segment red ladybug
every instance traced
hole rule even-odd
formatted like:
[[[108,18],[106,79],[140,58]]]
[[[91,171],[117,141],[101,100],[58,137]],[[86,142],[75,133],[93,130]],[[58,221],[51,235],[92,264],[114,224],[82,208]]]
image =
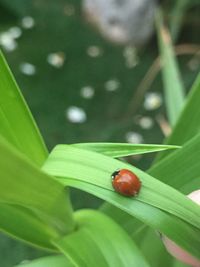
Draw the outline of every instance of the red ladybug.
[[[128,196],[136,196],[139,192],[141,187],[141,183],[138,177],[132,172],[126,169],[122,169],[114,172],[111,177],[112,177],[112,185],[116,192],[120,193],[121,195]]]

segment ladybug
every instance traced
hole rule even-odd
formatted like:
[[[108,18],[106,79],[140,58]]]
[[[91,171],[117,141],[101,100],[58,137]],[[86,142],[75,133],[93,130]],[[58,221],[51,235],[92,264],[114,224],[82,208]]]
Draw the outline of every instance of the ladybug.
[[[137,176],[134,173],[127,169],[123,169],[113,172],[112,176],[112,185],[115,191],[122,195],[130,197],[132,196],[136,196],[139,192],[141,187],[141,182]]]

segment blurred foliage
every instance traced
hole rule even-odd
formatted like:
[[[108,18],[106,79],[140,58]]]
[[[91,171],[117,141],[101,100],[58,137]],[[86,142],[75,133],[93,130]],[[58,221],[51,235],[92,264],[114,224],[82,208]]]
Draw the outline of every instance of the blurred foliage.
[[[29,246],[27,246],[6,236],[2,234],[0,236],[0,263],[2,267],[10,267],[28,258],[29,260],[42,256],[46,254],[44,251],[36,250]]]
[[[158,54],[155,35],[146,46],[140,48],[138,56],[139,60],[135,67],[127,68],[123,54],[124,47],[115,46],[105,41],[96,30],[84,22],[82,13],[80,0],[49,0],[47,4],[46,0],[34,0],[30,1],[24,0],[0,0],[0,34],[15,26],[21,27],[21,19],[25,16],[32,16],[35,21],[35,27],[28,29],[22,29],[22,35],[17,41],[18,45],[17,49],[9,53],[5,51],[6,57],[47,143],[50,150],[58,143],[69,143],[95,141],[111,141],[126,142],[125,134],[130,131],[138,132],[142,135],[145,143],[160,143],[163,138],[162,132],[155,118],[157,114],[164,114],[164,107],[154,111],[146,111],[141,102],[140,109],[128,111],[129,105],[139,84]],[[0,236],[0,264],[4,267],[10,267],[24,259],[32,259],[45,253],[35,250],[12,240],[4,236]],[[198,18],[199,10],[198,0],[193,2],[196,6],[189,5],[189,10],[185,8],[174,31],[180,33],[177,39],[177,43],[199,43],[200,39],[198,32],[200,22]],[[191,54],[180,58],[179,62],[186,89],[190,87],[199,69],[199,64]],[[99,200],[85,193],[72,189],[72,198],[75,208],[96,207],[100,204]],[[87,115],[87,121],[82,124],[73,124],[66,119],[65,111],[70,106],[77,106],[83,108]],[[48,54],[62,51],[66,56],[66,60],[62,68],[56,68],[48,64],[47,59]],[[154,118],[154,127],[150,130],[142,129],[137,122],[137,115],[148,116]],[[32,63],[36,68],[36,74],[32,76],[23,75],[19,67],[22,62]],[[172,1],[172,6],[166,0],[166,20],[169,24],[173,17],[179,1]],[[85,86],[92,86],[96,92],[92,99],[85,99],[80,96],[80,89]],[[137,159],[130,159],[133,163],[141,168],[146,169],[152,160],[152,155],[146,155],[145,160]],[[118,90],[112,92],[105,89],[105,82],[115,79],[121,83]],[[162,86],[160,74],[148,89],[162,93]],[[103,53],[97,57],[90,57],[87,52],[89,46],[98,46]],[[139,98],[133,101],[138,105]]]

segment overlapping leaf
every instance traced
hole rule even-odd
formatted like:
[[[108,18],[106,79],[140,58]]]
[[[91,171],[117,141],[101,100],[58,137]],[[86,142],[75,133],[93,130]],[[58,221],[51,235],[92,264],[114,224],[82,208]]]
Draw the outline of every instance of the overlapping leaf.
[[[53,246],[50,241],[51,238],[57,236],[57,234],[43,222],[36,217],[36,214],[25,208],[21,207],[18,205],[12,205],[0,203],[0,231],[4,232],[12,237],[25,241],[30,244],[36,246],[47,249],[54,250],[56,249]]]
[[[162,145],[150,144],[138,144],[118,143],[80,143],[76,144],[73,144],[72,146],[101,153],[108,156],[114,157],[114,158],[133,155],[143,154],[168,150],[180,148],[179,146]]]
[[[200,110],[199,106],[200,100],[200,73],[197,77],[196,81],[194,83],[188,96],[183,110],[174,128],[172,133],[168,139],[167,142],[169,144],[176,144],[181,145],[188,141],[197,134],[200,133]]]
[[[14,149],[2,138],[0,138],[0,167],[1,171],[0,176],[0,202],[2,205],[0,221],[0,228],[20,238],[27,238],[26,240],[33,243],[36,239],[40,240],[40,236],[33,238],[33,233],[30,232],[34,228],[36,233],[37,232],[45,231],[42,236],[49,236],[48,240],[44,241],[48,243],[49,239],[55,237],[60,233],[66,233],[72,230],[74,226],[72,215],[72,211],[70,203],[67,197],[63,186],[53,178],[42,172],[29,162],[29,161],[25,156]],[[20,223],[24,224],[24,227],[20,228],[14,227],[13,216],[15,217],[16,225]],[[42,240],[41,236],[41,243],[45,243]],[[2,204],[9,204],[12,206],[6,205]]]
[[[176,188],[181,190],[182,187],[193,182],[197,180],[196,186],[199,184],[199,186],[195,189],[200,188],[200,164],[199,165],[200,157],[200,134],[198,134],[183,146],[180,150],[173,153],[164,159],[159,162],[149,170],[150,173],[158,178],[162,181]]]
[[[52,175],[59,177],[58,179],[64,184],[76,187],[96,195],[136,217],[152,227],[161,231],[198,257],[200,256],[197,250],[198,246],[197,232],[200,225],[199,219],[200,213],[200,208],[194,203],[175,190],[162,183],[145,173],[130,165],[100,154],[80,149],[74,148],[70,146],[61,145],[56,147],[48,159],[43,168],[47,172]],[[110,178],[111,173],[118,168],[128,168],[137,174],[142,181],[142,190],[137,198],[126,198],[114,193],[111,185]],[[191,242],[187,241],[192,239],[196,239]],[[183,231],[187,237],[182,235]],[[170,217],[169,213],[173,214]]]
[[[157,166],[157,162],[149,172],[165,182],[179,189],[184,193],[188,193],[200,187],[199,170],[198,166],[199,158],[198,145],[196,148],[196,143],[185,144],[187,145],[180,151],[180,154],[175,151],[175,155],[166,160],[164,159],[162,163]],[[199,75],[186,101],[184,108],[170,137],[167,141],[168,144],[175,144],[181,145],[188,141],[198,133],[200,128],[199,112],[200,94],[200,75]],[[127,215],[122,216],[123,214],[120,210],[105,203],[102,207],[103,210],[112,217],[114,214],[115,221],[120,221],[121,225],[130,233],[132,234],[139,229],[144,233],[145,226],[143,225],[139,226],[136,220]],[[167,80],[167,73],[170,74],[171,70],[174,71],[173,75],[177,74],[176,62],[172,69],[170,69],[170,61],[173,65],[174,60],[175,61],[170,40],[164,43],[161,33],[162,24],[159,25],[160,37],[160,47],[162,51],[162,55],[165,60],[169,62],[165,65],[168,71],[164,70]],[[172,105],[179,105],[172,108],[171,112],[175,111],[175,115],[176,119],[180,115],[181,107],[179,102],[180,98],[182,103],[184,98],[177,95],[176,88],[170,87],[170,82],[173,77],[168,76],[169,82],[165,89],[165,91],[169,98],[168,98]],[[160,160],[174,151],[171,152],[167,152],[161,153],[158,158]],[[169,55],[169,59],[165,58],[169,51]],[[166,36],[169,37],[168,31]],[[165,51],[165,46],[168,46]],[[135,222],[138,227],[135,227]],[[135,231],[131,229],[134,227]],[[189,158],[189,161],[185,160]],[[177,169],[177,163],[179,167]],[[187,178],[185,175],[187,172]],[[166,33],[164,30],[163,34]],[[178,87],[180,90],[180,85]]]
[[[149,266],[145,259],[142,257],[141,253],[132,240],[122,228],[110,218],[103,214],[97,211],[91,210],[83,210],[75,213],[75,218],[78,224],[78,228],[77,231],[61,239],[54,241],[54,244],[69,258],[74,262],[75,266],[86,267],[92,267],[98,265],[102,267],[123,267],[140,266],[145,267]]]

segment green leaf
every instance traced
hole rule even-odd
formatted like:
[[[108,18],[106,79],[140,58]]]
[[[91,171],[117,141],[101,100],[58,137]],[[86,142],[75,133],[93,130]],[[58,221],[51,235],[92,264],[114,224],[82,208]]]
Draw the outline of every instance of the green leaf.
[[[31,114],[20,91],[4,58],[0,51],[0,126],[0,134],[3,136],[11,143],[32,160],[39,165],[43,163],[46,158],[48,154],[39,131]]]
[[[143,202],[159,208],[175,215],[200,228],[199,215],[200,217],[200,209],[198,205],[185,197],[177,191],[162,183],[147,174],[136,168],[127,164],[103,155],[89,151],[80,149],[65,145],[58,145],[53,151],[44,165],[43,169],[47,171],[52,175],[59,177],[64,177],[66,176],[72,178],[80,179],[91,184],[91,178],[94,184],[109,190],[113,191],[111,180],[111,174],[117,169],[127,168],[132,170],[142,180],[142,189],[137,199]],[[193,209],[191,213],[188,209],[192,208],[193,205]]]
[[[189,226],[189,225],[178,219],[173,216],[163,212],[161,210],[157,209],[152,206],[148,206],[141,202],[134,203],[132,206],[127,200],[127,198],[119,198],[119,196],[115,196],[114,199],[109,190],[94,186],[93,184],[87,184],[84,182],[72,179],[62,179],[62,180],[63,184],[77,188],[83,190],[100,198],[106,201],[140,220],[151,227],[157,231],[161,232],[167,236],[186,250],[196,257],[200,259],[199,250],[200,242],[199,238],[200,232],[197,228]]]
[[[164,145],[146,144],[138,144],[118,143],[79,143],[77,144],[73,144],[72,146],[101,153],[108,156],[114,157],[114,158],[127,156],[134,155],[149,153],[162,151],[172,149],[176,149],[181,147],[177,146]]]
[[[176,260],[174,260],[174,264],[171,266],[176,267],[188,267],[188,265]]]
[[[108,203],[104,203],[104,204],[100,206],[100,211],[101,211],[112,218],[113,219],[120,225],[121,225],[126,232],[128,232],[129,236],[130,236],[135,239],[135,236],[142,231],[143,231],[143,228],[148,228],[148,226],[141,223],[141,221],[132,216],[126,212]]]
[[[156,21],[158,40],[159,38],[159,44],[161,60],[163,80],[164,84],[165,96],[168,118],[172,126],[175,124],[184,104],[184,90],[183,86],[178,67],[174,53],[170,35],[167,29],[163,24],[161,12],[158,12]]]
[[[173,259],[169,254],[164,247],[162,242],[160,242],[160,235],[155,231],[153,229],[142,223],[135,218],[126,213],[118,208],[114,207],[107,203],[103,203],[100,210],[113,219],[121,226],[136,243],[152,267],[169,267]]]
[[[189,94],[186,99],[185,102],[184,107],[174,128],[171,135],[169,137],[166,141],[167,144],[175,144],[182,145],[193,137],[200,132],[200,119],[199,121],[200,113],[199,105],[200,101],[200,74],[199,74],[192,87]],[[168,151],[165,152],[161,154],[161,152],[156,159],[155,163],[163,159],[170,154],[172,153]]]
[[[188,183],[188,184],[197,179],[200,188],[200,166],[199,162],[200,156],[200,134],[198,134],[185,144],[181,149],[176,151],[164,159],[158,162],[156,165],[152,166],[149,172],[150,174],[155,176],[160,180],[176,188],[181,190],[182,187]]]
[[[145,267],[149,266],[139,250],[131,239],[124,230],[109,217],[99,212],[92,210],[82,210],[75,213],[75,218],[77,222],[78,227],[77,231],[67,236],[57,240],[53,242],[76,266],[87,267],[101,266],[102,267],[121,267],[140,266]]]
[[[2,138],[0,138],[0,167],[1,171],[0,176],[0,203],[5,204],[11,204],[23,208],[24,213],[26,209],[28,210],[25,215],[21,213],[19,219],[22,223],[24,215],[24,223],[35,216],[35,220],[37,219],[46,224],[46,232],[49,232],[49,239],[56,236],[61,233],[66,233],[72,231],[74,227],[74,221],[73,221],[71,205],[64,188],[65,187],[53,178],[42,172],[33,165],[29,161],[25,156],[16,150]],[[4,221],[0,221],[0,226],[2,229],[7,222],[6,232],[9,228],[14,230],[12,212],[14,216],[18,210],[9,208],[7,215],[5,207],[4,212]],[[19,238],[24,238],[23,228],[17,230]],[[34,243],[31,234],[30,238],[26,241]],[[28,216],[31,212],[31,216],[29,219]],[[38,224],[42,224],[40,221]],[[28,224],[26,226],[28,229]],[[16,234],[11,232],[11,234]]]
[[[185,193],[189,193],[198,188],[200,188],[200,168],[199,164],[200,150],[200,137],[196,137],[185,145],[182,149],[173,152],[171,156],[156,164],[150,169],[150,173],[164,182],[180,190]],[[189,95],[186,104],[178,122],[171,136],[168,141],[168,143],[175,143],[182,144],[189,139],[195,135],[199,131],[200,127],[199,119],[200,115],[199,111],[200,95],[200,75],[199,75],[194,85],[192,90]],[[115,208],[110,205],[105,203],[101,209],[108,214],[123,226],[129,234],[133,234],[138,231],[138,229],[145,229],[143,224],[140,228],[135,225],[135,220],[118,209]]]
[[[56,250],[53,246],[50,241],[51,238],[57,236],[57,233],[48,227],[45,223],[38,219],[34,213],[27,209],[16,205],[12,205],[4,204],[0,203],[0,231],[1,231],[9,235],[13,238],[19,239],[25,241],[30,244],[39,247],[47,249]]]
[[[43,170],[54,176],[59,177],[58,180],[64,184],[82,189],[103,199],[118,207],[141,220],[152,227],[164,233],[169,237],[187,250],[196,255],[200,256],[197,252],[197,248],[200,244],[196,244],[200,242],[197,238],[197,234],[200,224],[199,220],[200,212],[199,206],[172,188],[171,188],[138,169],[130,165],[97,153],[65,145],[60,145],[55,148],[43,167]],[[111,184],[111,179],[110,175],[118,168],[127,168],[133,171],[142,180],[142,188],[138,196],[134,198],[123,197],[113,191]],[[193,241],[189,243],[188,239],[192,239]],[[173,214],[170,217],[169,213]],[[196,226],[193,229],[192,225]],[[184,236],[181,234],[184,232]]]
[[[106,203],[101,206],[101,211],[108,215],[113,219],[127,231],[129,235],[135,240],[136,237],[139,241],[140,248],[152,266],[157,267],[163,266],[164,267],[168,267],[173,260],[171,256],[167,253],[163,246],[158,237],[152,229],[147,227],[147,225],[143,224],[135,218],[115,207]],[[157,149],[164,148],[164,146],[156,145],[144,145],[130,144],[108,143],[81,143],[74,146],[94,151],[113,157],[125,156],[147,152],[151,152],[151,148]],[[169,146],[169,149],[173,148],[173,146]],[[151,246],[148,245],[151,244]]]
[[[193,137],[198,133],[200,133],[200,110],[199,106],[200,100],[200,72],[195,81],[187,98],[185,103],[184,108],[176,124],[170,137],[168,138],[167,143],[170,144],[177,144],[182,145]]]
[[[161,179],[165,177],[164,181],[174,186],[177,188],[181,189],[182,192],[188,193],[195,189],[200,187],[200,177],[198,174],[200,171],[199,164],[195,161],[195,157],[198,162],[199,155],[198,157],[199,151],[198,149],[199,145],[195,142],[188,152],[184,149],[179,150],[182,153],[174,155],[169,164],[169,162],[165,165],[163,160],[163,167],[157,168],[156,164],[154,169],[157,169],[157,173],[152,173],[157,177],[161,177]],[[120,210],[105,203],[101,209],[107,214],[113,218],[131,235],[135,235],[138,231],[142,231],[142,234],[145,235],[142,229],[146,229],[145,225],[139,224],[137,220],[126,214]],[[200,91],[196,89],[197,90],[195,95],[193,95],[193,99],[197,99],[198,102],[197,94]],[[192,157],[188,162],[188,154],[194,156],[194,160]],[[178,180],[178,185],[174,176],[176,171],[177,173],[176,177]],[[194,166],[196,170],[193,177]],[[195,183],[191,183],[191,180],[194,180]],[[191,151],[195,150],[196,154]],[[177,168],[178,165],[181,168]],[[180,162],[178,161],[180,157]],[[162,172],[159,174],[160,170]],[[186,159],[187,163],[185,164]],[[167,174],[170,173],[170,175]]]
[[[14,267],[74,267],[74,265],[65,257],[61,255],[57,255],[59,256],[50,256],[38,259],[32,261],[27,263],[23,263],[16,266]]]

